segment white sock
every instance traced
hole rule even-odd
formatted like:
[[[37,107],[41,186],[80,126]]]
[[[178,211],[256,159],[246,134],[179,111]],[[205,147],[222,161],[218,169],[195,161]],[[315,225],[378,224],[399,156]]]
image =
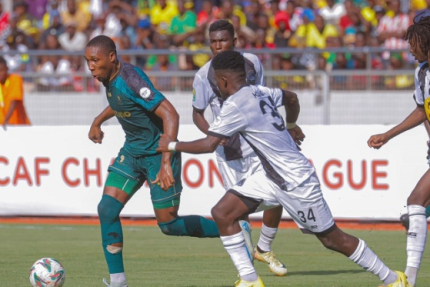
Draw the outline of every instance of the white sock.
[[[122,273],[118,273],[110,274],[110,280],[111,284],[113,282],[125,282],[126,280],[125,274],[123,271]]]
[[[260,235],[259,240],[257,245],[259,248],[260,249],[266,252],[272,251],[271,250],[271,245],[273,241],[274,240],[278,230],[278,228],[273,228],[266,226],[263,222]]]
[[[409,223],[409,228],[408,232],[406,249],[407,251],[407,261],[405,273],[410,284],[415,285],[416,280],[418,271],[421,261],[425,247],[427,234],[427,228],[426,211],[425,207],[418,205],[408,205]]]
[[[226,250],[234,264],[239,273],[240,278],[246,281],[256,281],[258,278],[256,271],[249,257],[245,244],[245,240],[242,231],[238,233],[233,235],[227,236],[220,236],[222,242]]]
[[[366,270],[373,273],[379,277],[381,281],[383,281],[385,285],[391,284],[397,280],[397,274],[386,266],[378,257],[367,245],[363,240],[359,239],[359,243],[356,250],[355,249],[354,253],[348,258]]]

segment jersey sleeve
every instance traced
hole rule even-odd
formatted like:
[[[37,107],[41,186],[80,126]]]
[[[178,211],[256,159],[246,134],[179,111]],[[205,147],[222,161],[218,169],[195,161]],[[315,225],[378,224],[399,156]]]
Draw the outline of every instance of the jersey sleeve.
[[[246,127],[248,123],[246,118],[240,110],[233,104],[225,102],[221,110],[220,114],[210,126],[207,134],[218,137],[230,137],[236,133],[242,131]]]
[[[206,109],[209,104],[210,96],[210,90],[204,82],[201,76],[202,75],[196,74],[194,78],[193,85],[193,95],[192,104],[195,109],[200,110],[202,111]]]
[[[131,100],[132,100],[141,106],[145,109],[149,111],[153,111],[165,98],[159,91],[155,89],[147,76],[143,72],[139,73],[138,71],[134,70],[126,75],[125,82],[126,80],[127,85],[132,92],[131,95]]]
[[[283,105],[283,93],[281,89],[277,88],[270,88],[259,85],[258,88],[265,93],[268,94],[273,101],[274,105],[277,107],[279,107]]]
[[[413,96],[415,101],[417,105],[423,106],[424,104],[424,100],[425,96],[424,93],[426,77],[426,70],[423,66],[422,64],[415,69],[414,82],[415,88]]]
[[[257,61],[256,67],[255,67],[257,75],[256,79],[256,83],[254,84],[259,85],[266,86],[266,83],[264,77],[264,70],[263,66],[261,62],[257,57],[256,63]]]

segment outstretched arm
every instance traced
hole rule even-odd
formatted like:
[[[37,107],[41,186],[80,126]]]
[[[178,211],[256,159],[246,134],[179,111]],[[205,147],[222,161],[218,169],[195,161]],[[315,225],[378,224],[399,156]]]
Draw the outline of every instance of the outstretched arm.
[[[17,106],[17,100],[13,100],[15,101],[12,101],[6,114],[4,121],[4,125],[8,124],[8,122],[13,113]]]
[[[412,111],[410,115],[406,117],[406,119],[399,124],[388,131],[382,134],[372,135],[367,142],[369,147],[373,148],[378,149],[388,142],[389,140],[402,133],[412,128],[413,128],[422,123],[426,120],[426,116],[424,108],[418,105],[415,110]]]
[[[222,139],[211,135],[209,135],[205,138],[199,139],[194,141],[186,142],[174,142],[169,139],[166,135],[162,135],[158,145],[157,151],[161,152],[174,151],[184,152],[194,154],[210,153],[216,150],[217,147],[220,143]]]
[[[173,106],[168,100],[163,100],[153,113],[163,120],[163,126],[164,134],[161,136],[170,139],[168,140],[174,142],[177,140],[179,125],[179,115]],[[171,165],[171,153],[167,151],[162,153],[162,160],[160,170],[156,178],[152,183],[159,183],[164,191],[174,184],[174,179],[172,170]]]
[[[104,134],[102,130],[101,131],[101,126],[104,122],[108,120],[114,116],[114,111],[108,106],[95,118],[90,128],[89,135],[88,134],[89,139],[95,143],[97,143],[101,144],[103,139]]]

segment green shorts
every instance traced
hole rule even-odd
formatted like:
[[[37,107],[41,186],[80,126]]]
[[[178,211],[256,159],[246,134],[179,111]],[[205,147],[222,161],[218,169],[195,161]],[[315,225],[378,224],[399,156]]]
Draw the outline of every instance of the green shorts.
[[[180,195],[182,191],[181,172],[181,154],[175,151],[172,155],[171,162],[172,170],[175,181],[174,185],[167,190],[163,190],[159,184],[151,184],[160,170],[162,154],[157,154],[149,156],[144,156],[136,158],[121,149],[113,164],[108,168],[109,174],[105,184],[107,186],[112,186],[124,191],[132,197],[137,190],[147,181],[150,190],[152,203],[155,209],[162,209],[179,205],[180,201]]]

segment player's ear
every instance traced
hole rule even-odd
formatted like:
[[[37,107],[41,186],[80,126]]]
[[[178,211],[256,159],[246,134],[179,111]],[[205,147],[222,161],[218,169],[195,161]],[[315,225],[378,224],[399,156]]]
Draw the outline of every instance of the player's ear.
[[[110,60],[113,64],[117,59],[117,57],[116,52],[110,52],[109,57]]]
[[[234,37],[233,42],[233,47],[235,47],[237,43],[237,37]]]

